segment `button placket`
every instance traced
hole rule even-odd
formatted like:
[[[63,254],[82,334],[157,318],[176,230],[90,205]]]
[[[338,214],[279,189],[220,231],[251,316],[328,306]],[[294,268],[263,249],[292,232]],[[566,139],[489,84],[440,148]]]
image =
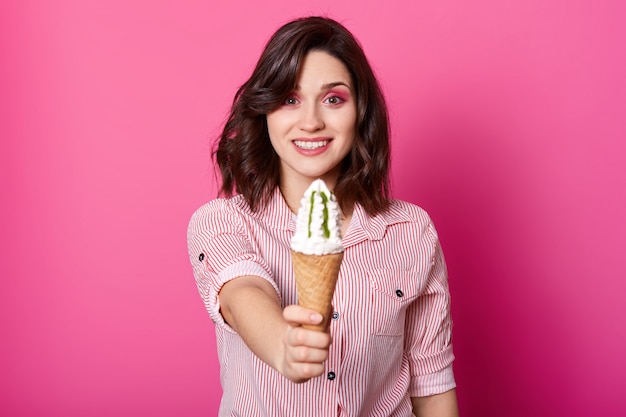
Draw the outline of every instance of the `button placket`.
[[[326,362],[326,378],[329,383],[333,383],[334,388],[330,388],[333,392],[337,393],[339,389],[338,380],[336,381],[338,373],[341,371],[341,355],[343,340],[343,335],[341,330],[342,324],[339,320],[340,315],[339,311],[333,311],[331,317],[333,324],[331,327],[331,333],[333,340],[333,342],[330,347],[328,360]]]

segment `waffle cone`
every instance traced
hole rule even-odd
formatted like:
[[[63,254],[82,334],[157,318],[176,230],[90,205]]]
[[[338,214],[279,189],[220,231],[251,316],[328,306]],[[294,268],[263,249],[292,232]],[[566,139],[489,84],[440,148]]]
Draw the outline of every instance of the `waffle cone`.
[[[319,255],[312,255],[296,252],[292,250],[292,258],[298,297],[298,304],[303,307],[314,310],[322,314],[324,318],[319,325],[303,325],[305,328],[323,331],[327,330],[332,310],[332,300],[343,256],[343,252],[335,254]]]

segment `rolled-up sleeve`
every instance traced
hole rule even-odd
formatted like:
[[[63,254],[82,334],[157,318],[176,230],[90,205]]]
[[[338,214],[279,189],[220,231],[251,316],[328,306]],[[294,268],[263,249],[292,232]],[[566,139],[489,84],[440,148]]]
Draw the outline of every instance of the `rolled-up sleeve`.
[[[410,397],[420,397],[443,393],[456,387],[452,366],[454,358],[452,347],[452,323],[450,311],[450,297],[446,264],[436,231],[430,223],[424,237],[430,241],[431,253],[427,278],[423,291],[408,309],[406,323],[406,342],[405,346],[410,365],[411,381],[409,392]]]
[[[224,284],[235,278],[243,276],[258,276],[268,281],[274,288],[280,298],[278,289],[267,264],[254,248],[251,237],[245,222],[241,215],[229,209],[223,200],[214,200],[198,209],[191,217],[187,232],[188,251],[199,293],[210,316],[216,325],[224,328],[231,332],[235,331],[226,324],[220,312],[219,293]]]

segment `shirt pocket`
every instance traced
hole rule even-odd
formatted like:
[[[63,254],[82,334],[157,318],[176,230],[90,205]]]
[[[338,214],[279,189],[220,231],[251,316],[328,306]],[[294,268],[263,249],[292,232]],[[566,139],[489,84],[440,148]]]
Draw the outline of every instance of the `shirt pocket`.
[[[375,335],[398,336],[404,334],[404,327],[407,308],[421,293],[423,285],[423,280],[419,271],[395,270],[373,270],[366,273],[372,289],[372,311],[373,330]]]

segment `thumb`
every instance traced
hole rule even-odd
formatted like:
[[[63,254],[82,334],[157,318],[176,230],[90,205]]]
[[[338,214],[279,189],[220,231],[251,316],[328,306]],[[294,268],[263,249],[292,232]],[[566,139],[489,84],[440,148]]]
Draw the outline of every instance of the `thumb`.
[[[296,324],[300,325],[305,324],[318,324],[322,322],[323,316],[319,312],[296,305],[291,305],[286,307],[283,311],[283,316],[286,321]]]

